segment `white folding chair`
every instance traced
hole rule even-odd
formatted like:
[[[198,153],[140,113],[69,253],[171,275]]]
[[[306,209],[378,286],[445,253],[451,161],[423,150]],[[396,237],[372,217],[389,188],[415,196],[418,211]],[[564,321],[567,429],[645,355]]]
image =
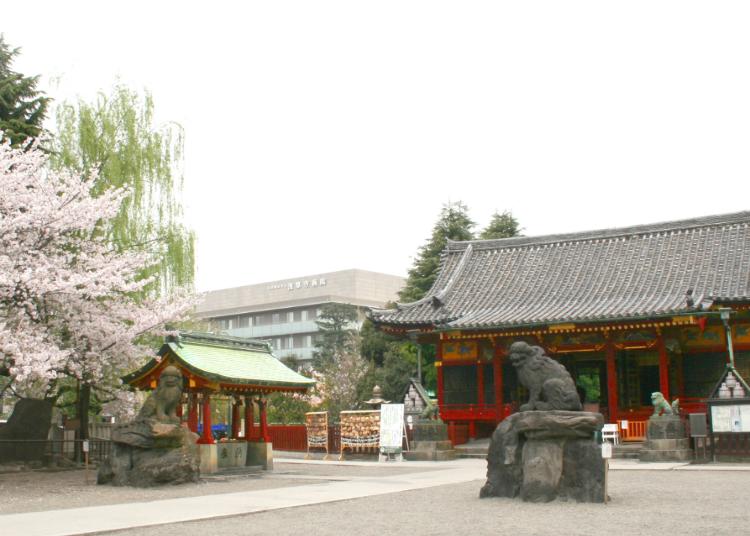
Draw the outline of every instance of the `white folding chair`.
[[[602,430],[602,439],[605,440],[611,439],[614,445],[618,445],[620,442],[620,438],[619,429],[617,424],[604,424]]]

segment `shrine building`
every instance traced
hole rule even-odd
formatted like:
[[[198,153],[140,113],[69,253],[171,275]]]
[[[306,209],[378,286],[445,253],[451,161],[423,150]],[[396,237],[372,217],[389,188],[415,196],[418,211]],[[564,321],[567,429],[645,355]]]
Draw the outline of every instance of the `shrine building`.
[[[178,414],[193,432],[200,432],[201,472],[208,473],[234,466],[257,465],[272,468],[272,452],[266,414],[268,394],[274,392],[304,393],[316,382],[291,370],[275,357],[267,343],[205,333],[181,332],[179,336],[169,337],[158,352],[158,358],[153,359],[137,371],[123,377],[123,382],[134,388],[145,390],[155,389],[163,369],[170,365],[177,367],[183,375],[183,404],[178,407]],[[217,443],[212,434],[212,422],[217,400],[223,400],[231,415],[229,437]],[[259,415],[258,427],[255,422],[256,407]]]
[[[371,310],[370,317],[380,330],[437,345],[438,404],[443,421],[468,426],[469,436],[488,435],[498,422],[517,410],[525,395],[506,356],[510,344],[519,339],[542,347],[548,355],[566,365],[583,397],[584,409],[603,413],[607,421],[621,424],[625,438],[638,439],[645,431],[645,421],[652,412],[650,393],[660,390],[667,399],[679,398],[684,412],[706,412],[706,400],[728,361],[729,349],[733,350],[736,369],[750,378],[750,211],[723,215],[615,229],[546,236],[452,242],[447,244],[434,285],[421,300],[389,310]]]

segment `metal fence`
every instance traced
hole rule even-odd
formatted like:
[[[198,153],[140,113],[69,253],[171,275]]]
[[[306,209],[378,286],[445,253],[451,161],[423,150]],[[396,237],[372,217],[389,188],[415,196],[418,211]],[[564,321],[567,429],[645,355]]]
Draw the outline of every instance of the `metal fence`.
[[[0,440],[0,461],[6,460],[11,461],[40,461],[48,463],[64,458],[70,460],[83,460],[83,440],[65,439],[67,440]],[[111,450],[111,441],[103,439],[88,439],[89,462],[101,462],[108,456]]]

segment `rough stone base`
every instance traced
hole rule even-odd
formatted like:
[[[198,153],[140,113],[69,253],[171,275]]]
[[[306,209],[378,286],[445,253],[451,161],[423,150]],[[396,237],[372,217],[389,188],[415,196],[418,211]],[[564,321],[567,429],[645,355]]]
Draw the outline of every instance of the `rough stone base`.
[[[593,431],[602,429],[603,421],[601,414],[566,411],[530,411],[515,414],[501,422],[493,434],[487,457],[488,464],[487,481],[480,492],[480,497],[518,497],[527,502],[546,502],[558,499],[580,502],[605,502],[605,463],[601,456],[601,448],[593,438]]]
[[[197,435],[177,425],[161,425],[154,437],[136,439],[132,442],[156,444],[151,447],[144,447],[120,441],[129,441],[128,437],[134,434],[133,430],[143,428],[142,426],[124,425],[124,434],[113,431],[113,440],[112,451],[107,459],[100,467],[97,476],[97,483],[119,486],[149,487],[167,484],[178,484],[199,481],[199,452],[196,443]]]

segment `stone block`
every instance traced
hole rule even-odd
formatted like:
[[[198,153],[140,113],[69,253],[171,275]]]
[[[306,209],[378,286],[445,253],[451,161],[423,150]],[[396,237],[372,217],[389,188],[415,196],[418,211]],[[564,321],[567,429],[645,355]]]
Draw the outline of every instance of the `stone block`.
[[[273,454],[272,443],[254,442],[247,442],[247,451],[246,466],[260,466],[267,470],[273,470]]]
[[[641,462],[654,462],[689,461],[693,459],[693,454],[686,432],[686,427],[678,415],[663,415],[661,416],[653,416],[648,420],[647,437],[639,457]]]
[[[438,441],[449,440],[447,425],[441,421],[427,420],[425,421],[417,421],[414,425],[413,433],[414,441]]]

